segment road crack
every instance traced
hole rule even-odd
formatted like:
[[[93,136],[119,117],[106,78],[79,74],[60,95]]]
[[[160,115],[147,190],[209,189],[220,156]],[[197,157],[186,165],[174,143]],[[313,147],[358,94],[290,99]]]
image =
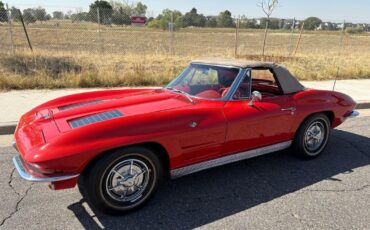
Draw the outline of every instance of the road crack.
[[[306,189],[300,191],[302,192],[355,192],[362,191],[368,188],[370,188],[370,184],[366,184],[366,185],[359,187],[361,188],[351,189]]]
[[[15,170],[15,168],[13,168],[10,174],[8,182],[8,185],[17,196],[20,196],[19,192],[17,192],[15,188],[14,188],[12,184]]]
[[[30,184],[30,185],[22,196],[18,193],[17,193],[19,197],[19,198],[16,203],[14,210],[15,211],[13,211],[0,222],[0,227],[4,225],[5,224],[7,220],[11,219],[20,209],[20,207],[19,207],[21,203],[28,194],[29,192],[32,188],[33,183]],[[11,176],[13,173],[12,171]],[[7,183],[10,184],[12,183]]]

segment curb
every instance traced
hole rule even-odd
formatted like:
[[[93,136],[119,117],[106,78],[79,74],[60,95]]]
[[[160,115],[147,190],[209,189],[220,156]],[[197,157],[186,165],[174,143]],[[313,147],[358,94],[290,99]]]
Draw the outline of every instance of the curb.
[[[370,102],[361,102],[357,104],[356,109],[370,109]]]
[[[4,123],[0,123],[0,135],[6,135],[13,134],[16,128],[17,124],[17,122],[8,122]]]
[[[17,124],[17,122],[8,122],[4,123],[0,123],[0,135],[9,135],[13,134],[16,128]],[[360,109],[358,110],[365,109],[370,109],[370,102],[362,102],[357,104],[356,109]]]

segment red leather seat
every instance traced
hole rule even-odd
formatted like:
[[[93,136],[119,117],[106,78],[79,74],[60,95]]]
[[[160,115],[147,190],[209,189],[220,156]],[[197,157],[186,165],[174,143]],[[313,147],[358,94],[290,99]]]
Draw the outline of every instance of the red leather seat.
[[[220,92],[221,96],[221,97],[225,97],[228,93],[231,87],[227,87],[229,88],[221,88],[219,92]],[[233,96],[234,99],[237,99],[241,97],[241,93],[239,89],[238,89]]]
[[[221,93],[220,95],[217,91],[213,90],[208,90],[204,91],[196,95],[196,96],[204,98],[221,98]]]

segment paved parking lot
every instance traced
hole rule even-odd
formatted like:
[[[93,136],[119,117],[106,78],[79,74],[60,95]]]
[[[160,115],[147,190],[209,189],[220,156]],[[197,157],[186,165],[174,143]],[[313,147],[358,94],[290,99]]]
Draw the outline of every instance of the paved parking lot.
[[[303,161],[295,158],[285,151],[213,169],[178,179],[164,184],[155,197],[145,208],[129,215],[118,217],[112,217],[92,212],[82,199],[77,188],[63,191],[50,191],[45,184],[33,184],[21,181],[10,160],[17,153],[9,146],[12,136],[0,136],[0,229],[101,229],[188,229],[192,228],[213,229],[370,229],[370,115],[369,111],[362,110],[364,116],[348,121],[333,132],[326,153],[319,158],[311,161]]]

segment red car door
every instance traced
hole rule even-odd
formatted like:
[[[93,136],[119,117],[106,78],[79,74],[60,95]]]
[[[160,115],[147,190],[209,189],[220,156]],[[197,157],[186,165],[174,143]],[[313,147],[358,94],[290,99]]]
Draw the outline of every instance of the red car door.
[[[294,103],[291,95],[284,95],[281,90],[274,76],[274,73],[267,69],[252,70],[251,75],[246,76],[243,82],[247,82],[251,76],[252,79],[250,86],[252,91],[258,91],[262,93],[262,99],[253,103],[253,105],[249,105],[250,99],[232,99],[225,104],[224,111],[228,126],[225,145],[225,153],[234,153],[246,150],[253,149],[278,143],[291,140],[293,138],[292,127],[292,122],[294,121],[295,111]]]
[[[203,101],[195,105],[188,111],[182,111],[186,121],[185,126],[182,130],[179,130],[178,138],[183,158],[183,159],[189,163],[195,163],[204,160],[215,158],[221,155],[225,141],[226,125],[225,119],[223,111],[224,102],[220,101]]]
[[[225,103],[224,112],[228,123],[225,147],[225,152],[229,153],[233,153],[256,148],[291,140],[293,135],[291,130],[294,114],[294,106],[292,102],[291,97],[287,95],[274,97],[262,99],[260,102],[255,102],[253,106],[249,106],[247,101],[232,101]]]

